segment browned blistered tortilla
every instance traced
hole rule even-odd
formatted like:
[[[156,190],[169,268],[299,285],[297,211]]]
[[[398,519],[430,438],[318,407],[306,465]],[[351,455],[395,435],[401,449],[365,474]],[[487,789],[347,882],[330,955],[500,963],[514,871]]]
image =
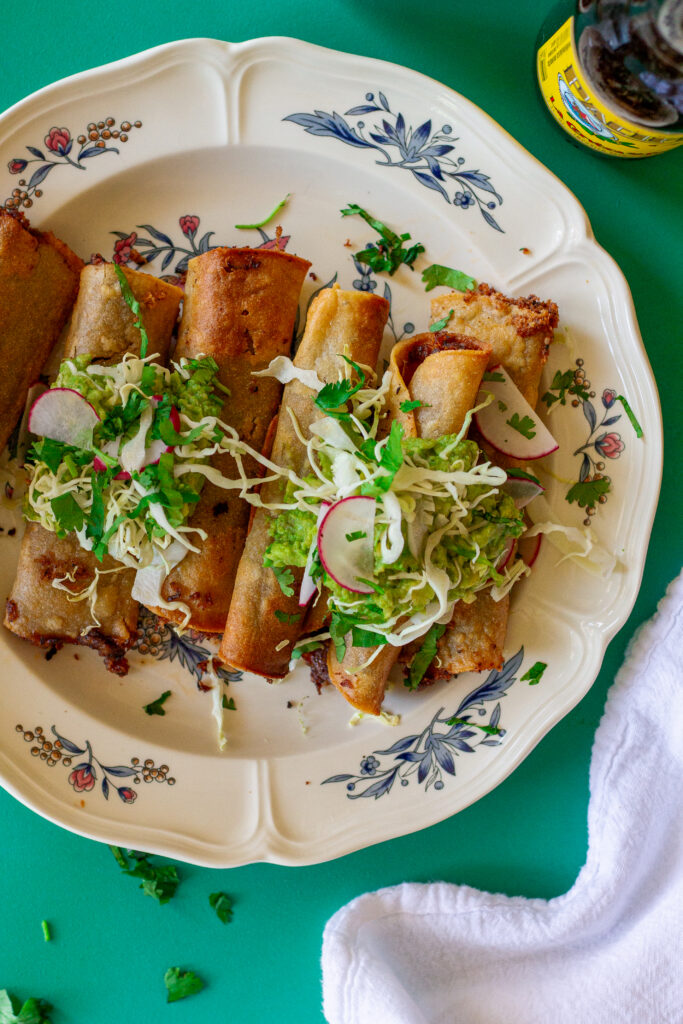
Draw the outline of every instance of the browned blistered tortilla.
[[[302,612],[297,601],[303,570],[294,570],[293,596],[288,598],[283,593],[272,569],[263,566],[263,556],[270,541],[269,530],[270,513],[263,509],[257,509],[239,566],[233,598],[220,652],[221,658],[230,665],[272,678],[282,678],[287,672],[293,644],[302,631]],[[294,361],[297,368],[314,370],[323,383],[335,381],[344,370],[343,353],[359,364],[375,367],[389,308],[387,301],[369,293],[334,288],[322,290],[311,304],[302,341]],[[314,403],[315,393],[297,379],[285,386],[271,458],[273,462],[305,475],[309,470],[305,448],[296,435],[290,413],[295,415],[303,436],[307,436],[310,424],[323,415]],[[263,485],[261,496],[265,503],[281,502],[284,488],[279,480]],[[296,616],[295,621],[280,621],[275,615],[276,610],[289,617]]]
[[[274,378],[252,377],[253,371],[265,369],[274,357],[289,354],[300,292],[310,262],[278,250],[238,248],[218,248],[193,259],[188,264],[186,295],[175,357],[213,356],[219,367],[218,379],[231,392],[224,402],[221,419],[235,429],[242,440],[258,451],[262,448],[268,427],[278,409],[283,386]],[[249,522],[249,506],[235,490],[225,490],[207,480],[188,525],[205,530],[208,538],[198,543],[199,552],[190,552],[165,580],[161,594],[167,602],[180,601],[191,609],[190,627],[206,633],[221,633],[225,627],[236,573]],[[214,455],[210,464],[229,478],[238,478],[237,466],[231,455]],[[153,608],[162,618],[183,621],[183,612]],[[251,476],[259,476],[257,465],[245,457],[245,471]]]
[[[392,380],[390,415],[403,423],[404,435],[432,438],[459,431],[476,398],[490,355],[490,348],[474,340],[444,331],[418,335],[395,346],[391,355],[390,365]],[[369,665],[365,665],[375,649],[349,646],[340,663],[333,644],[329,643],[327,663],[330,679],[354,708],[372,714],[379,714],[389,674],[400,653],[400,648],[385,645]],[[407,413],[400,410],[400,403],[407,400],[419,400],[423,406]]]
[[[136,637],[138,606],[131,596],[134,570],[127,569],[102,575],[98,581],[94,615],[100,624],[94,628],[89,600],[73,602],[65,592],[52,587],[52,580],[72,576],[74,582],[65,581],[74,593],[84,590],[94,579],[96,569],[103,571],[114,569],[118,564],[107,555],[100,564],[90,552],[81,548],[75,535],[61,538],[37,524],[28,524],[21,546],[17,576],[6,607],[5,625],[17,635],[40,645],[75,643],[93,647],[107,659],[107,666],[119,673],[127,671],[124,655]],[[107,363],[117,361],[127,351],[140,351],[140,331],[133,326],[137,319],[124,300],[114,268],[111,264],[87,265],[82,271],[79,294],[66,343],[65,354],[67,358],[86,353],[93,355],[97,362]],[[166,361],[182,295],[179,288],[139,272],[125,269],[126,278],[142,309],[141,317],[149,338],[149,354],[157,353],[161,363]]]
[[[29,388],[37,379],[67,320],[77,296],[82,261],[64,244],[51,234],[33,230],[22,216],[0,207],[0,452],[5,445],[24,408]]]

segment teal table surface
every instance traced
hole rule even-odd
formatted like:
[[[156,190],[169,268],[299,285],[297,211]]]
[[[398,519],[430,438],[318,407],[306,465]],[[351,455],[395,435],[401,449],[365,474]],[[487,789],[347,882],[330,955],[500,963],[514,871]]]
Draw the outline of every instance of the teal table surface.
[[[153,0],[107,4],[29,0],[5,11],[0,103],[2,109],[57,79],[177,38],[199,36],[238,41],[261,35],[289,35],[345,51],[386,59],[422,71],[458,90],[477,103],[567,184],[585,207],[599,242],[615,257],[631,285],[644,341],[660,390],[668,460],[640,593],[630,618],[609,647],[599,677],[581,704],[551,731],[510,778],[474,806],[431,828],[316,867],[290,869],[265,864],[221,871],[178,865],[182,881],[176,897],[163,907],[139,891],[135,880],[122,875],[107,847],[66,832],[45,821],[0,790],[1,871],[0,878],[0,985],[23,997],[42,996],[55,1004],[54,1024],[115,1024],[160,1021],[321,1022],[320,956],[323,925],[334,911],[362,892],[405,881],[445,880],[516,895],[551,898],[570,888],[586,856],[589,754],[605,698],[635,628],[654,612],[658,600],[681,565],[680,481],[681,401],[681,231],[683,150],[645,161],[605,160],[571,146],[540,109],[532,71],[534,40],[547,6],[532,0],[490,0],[486,5],[440,0],[424,5],[408,0],[330,0],[325,4],[256,0],[244,5],[215,0],[183,5]],[[164,971],[172,964],[197,971],[207,983],[203,993],[171,1006],[165,1005]],[[208,905],[208,894],[223,889],[234,898],[234,920],[223,926]],[[52,942],[43,942],[41,919],[51,922]]]

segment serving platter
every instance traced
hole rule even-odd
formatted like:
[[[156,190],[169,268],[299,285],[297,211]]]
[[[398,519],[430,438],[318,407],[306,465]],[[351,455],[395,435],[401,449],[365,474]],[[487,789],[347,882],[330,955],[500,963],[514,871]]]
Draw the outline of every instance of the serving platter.
[[[212,40],[183,40],[56,83],[11,108],[1,118],[0,202],[25,212],[34,226],[52,230],[86,260],[104,257],[129,266],[139,253],[152,273],[177,279],[191,256],[215,245],[246,244],[286,249],[313,261],[300,305],[299,336],[312,294],[331,283],[385,295],[392,304],[386,346],[427,326],[430,301],[419,274],[403,266],[395,276],[377,275],[352,257],[371,238],[364,224],[339,215],[351,201],[426,246],[425,262],[457,267],[511,295],[534,294],[557,301],[561,319],[541,390],[556,398],[543,413],[561,447],[544,462],[543,481],[554,519],[574,527],[586,521],[619,565],[607,578],[592,576],[545,541],[529,578],[516,587],[502,671],[464,675],[411,695],[397,682],[384,702],[395,724],[366,717],[351,726],[351,709],[330,686],[317,693],[303,667],[279,685],[220,669],[227,747],[217,747],[210,673],[214,648],[206,638],[177,634],[143,611],[127,677],[109,675],[95,654],[82,648],[43,652],[1,631],[0,782],[40,815],[92,838],[212,866],[233,866],[256,861],[301,865],[322,861],[434,824],[471,803],[500,783],[593,684],[608,642],[628,616],[638,591],[661,478],[661,415],[628,288],[618,267],[593,239],[584,211],[565,187],[477,107],[446,87],[404,68],[283,38],[264,38],[236,45]],[[17,469],[8,452],[0,465],[0,590],[6,597],[15,572],[21,528]],[[276,222],[248,232],[233,226],[262,218],[287,192],[292,195]],[[171,689],[164,716],[147,716],[142,706]],[[626,396],[644,430],[638,440],[618,397]],[[527,673],[539,661],[548,665],[539,682]]]

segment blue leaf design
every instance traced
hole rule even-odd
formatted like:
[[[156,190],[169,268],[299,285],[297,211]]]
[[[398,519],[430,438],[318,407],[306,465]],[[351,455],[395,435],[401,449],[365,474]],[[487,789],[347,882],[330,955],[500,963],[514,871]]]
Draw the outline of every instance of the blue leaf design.
[[[117,237],[122,240],[129,236],[130,232],[110,231],[109,233]],[[145,244],[152,245],[151,241],[140,239],[138,239],[138,244]]]
[[[485,739],[480,742],[479,746],[496,746],[501,745],[501,741],[492,739]]]
[[[449,201],[447,193],[441,184],[431,175],[417,170],[411,169],[414,176],[419,182],[429,188],[439,192],[448,201]]]
[[[609,418],[603,422],[602,426],[608,426],[612,425],[621,419],[621,414],[614,416]]]
[[[164,257],[161,266],[162,271],[166,270],[173,259],[175,254],[175,250],[169,250]]]
[[[106,778],[104,777],[102,778],[101,787],[104,798],[108,800],[109,792],[109,784]]]
[[[81,151],[78,157],[78,161],[107,153],[113,153],[118,154],[119,150],[113,147],[109,148],[105,148],[94,146]]]
[[[446,144],[435,144],[426,148],[421,152],[421,156],[428,156],[439,158],[454,150],[454,146]]]
[[[418,770],[417,778],[419,783],[422,783],[425,779],[431,766],[432,760],[432,755],[430,750],[422,758]]]
[[[595,428],[597,420],[595,409],[590,401],[584,400],[582,404],[583,413],[590,427],[591,433]]]
[[[422,752],[412,751],[405,751],[407,752],[402,752],[396,755],[396,760],[399,760],[407,762],[416,762],[421,761],[424,755]]]
[[[456,749],[463,752],[470,752],[474,753],[475,749],[469,744],[463,740],[457,737],[452,737],[454,738],[444,741]]]
[[[482,685],[470,692],[462,701],[454,717],[459,717],[461,712],[470,706],[499,698],[505,695],[506,688],[514,683],[514,677],[523,660],[525,648],[521,647],[519,651],[506,662],[501,670],[493,670]]]
[[[176,274],[180,274],[184,273],[187,269],[189,261],[191,257],[190,254],[185,254],[182,258],[176,265],[174,269]]]
[[[384,298],[391,304],[392,299],[392,295],[391,290],[389,284],[385,282],[384,289]]]
[[[501,712],[501,705],[499,702],[494,709],[490,717],[489,721],[489,725],[494,728],[497,727],[500,720]]]
[[[430,170],[434,176],[440,180],[445,180],[443,172],[437,159],[430,155],[426,154],[422,154],[426,160]],[[450,201],[446,195],[447,200]]]
[[[503,229],[500,227],[495,219],[487,210],[480,208],[480,212],[487,223],[496,230],[502,233],[504,233]]]
[[[459,177],[466,180],[474,187],[493,194],[501,203],[502,199],[490,182],[490,177],[478,171],[465,171],[458,174]]]
[[[27,188],[30,189],[40,184],[47,176],[56,164],[49,163],[51,164],[45,164],[38,168],[33,174],[28,183]]]
[[[357,116],[379,111],[381,108],[372,104],[364,104],[366,105],[361,105],[351,108],[345,112],[345,116]]]
[[[410,139],[409,148],[411,155],[415,155],[420,150],[431,134],[431,120],[428,120],[421,125],[415,130]]]
[[[346,781],[354,777],[350,774],[340,774],[328,778],[324,780],[321,784],[332,783],[337,783],[341,782]]]
[[[209,243],[211,236],[216,232],[210,231],[204,234],[200,240],[197,246],[199,252],[203,254],[209,251],[211,247]]]
[[[126,766],[108,766],[102,765],[103,770],[114,777],[129,777],[138,774],[137,770]]]
[[[84,753],[84,748],[80,748],[75,744],[58,733],[53,724],[51,730],[55,737],[59,740],[66,751],[72,754],[78,755]],[[78,767],[83,767],[83,765],[79,765]]]
[[[385,96],[381,91],[378,94],[380,102],[386,111],[390,113],[390,108],[387,100]]]
[[[439,764],[448,774],[455,775],[455,763],[453,757],[445,744],[437,742],[433,744],[432,748],[435,756]]]
[[[586,479],[590,472],[591,465],[589,457],[584,453],[580,469],[579,476],[579,481],[582,482]]]
[[[348,794],[350,799],[357,799],[361,797],[373,797],[377,799],[389,790],[394,781],[397,769],[395,769],[385,777],[377,781],[361,792],[354,794]]]
[[[171,238],[155,228],[151,225],[146,224],[138,225],[136,226],[140,229],[147,231],[153,238],[167,246],[174,248]]]
[[[378,132],[370,132],[370,138],[376,142],[381,145],[395,145],[394,141],[386,136]]]
[[[412,735],[400,739],[389,748],[385,750],[375,750],[373,753],[380,756],[385,755],[390,755],[408,749],[414,742],[417,738],[417,735]]]
[[[39,149],[35,147],[31,146],[26,146],[27,150],[34,156],[41,160],[45,160],[46,158],[43,152]]]
[[[318,136],[325,136],[338,138],[347,144],[361,148],[374,148],[371,143],[359,136],[357,132],[336,112],[329,114],[325,112],[316,110],[313,114],[299,113],[286,116],[283,120],[295,123],[303,127],[307,133]]]

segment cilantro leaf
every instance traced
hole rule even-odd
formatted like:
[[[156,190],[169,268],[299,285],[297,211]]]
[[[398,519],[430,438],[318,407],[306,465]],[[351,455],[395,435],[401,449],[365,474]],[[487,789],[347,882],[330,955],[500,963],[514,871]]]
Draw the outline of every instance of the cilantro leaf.
[[[123,873],[133,877],[142,879],[139,888],[162,904],[167,903],[175,894],[180,882],[176,866],[172,864],[159,865],[151,863],[148,854],[127,850],[128,854],[135,866],[131,867],[121,847],[109,846]]]
[[[448,324],[454,315],[454,311],[452,308],[447,315],[431,324],[429,328],[429,332],[435,333],[444,329]]]
[[[403,463],[403,453],[402,442],[404,431],[403,425],[393,420],[388,440],[380,449],[379,465],[386,470],[385,474],[375,479],[362,484],[360,491],[363,496],[377,496],[388,491],[396,474]]]
[[[353,620],[347,616],[333,609],[331,616],[329,629],[331,638],[334,644],[337,658],[340,663],[342,661],[346,652],[346,637],[353,627]]]
[[[404,249],[403,243],[412,239],[409,233],[397,234],[384,223],[374,218],[366,211],[356,204],[351,204],[341,211],[342,216],[360,215],[381,237],[374,243],[354,254],[354,258],[360,263],[368,265],[374,272],[388,272],[391,277],[402,264],[414,269],[413,264],[418,255],[426,250],[420,242]]]
[[[610,483],[605,477],[595,480],[588,480],[575,483],[567,492],[566,499],[569,503],[577,502],[580,507],[592,508],[598,500],[600,496],[606,494],[610,488]]]
[[[419,400],[407,400],[402,402],[401,402],[399,407],[401,411],[406,413],[418,408],[422,407],[423,403]]]
[[[480,725],[475,722],[471,722],[468,717],[462,718],[455,716],[446,721],[446,724],[450,726],[457,724],[462,724],[467,726],[476,728],[489,735],[497,735],[504,731],[499,727],[487,725]]]
[[[513,480],[521,478],[530,481],[539,486],[541,486],[540,481],[536,476],[524,470],[515,467],[514,470],[510,470],[508,473],[508,478]]]
[[[582,401],[588,401],[590,398],[590,394],[582,384],[576,380],[574,371],[570,369],[564,372],[558,371],[554,374],[550,389],[541,397],[549,409],[557,401],[562,405],[566,405],[566,400],[567,394],[574,395]],[[553,390],[558,394],[552,394]]]
[[[352,626],[352,646],[366,648],[375,647],[384,645],[388,642],[385,636],[363,628],[359,626]]]
[[[164,982],[167,989],[167,1003],[177,1001],[197,993],[204,988],[204,983],[198,975],[191,971],[182,971],[177,967],[170,967],[165,973],[164,978]]]
[[[350,533],[345,534],[345,537],[348,542],[352,542],[357,540],[367,538],[367,531],[358,530]]]
[[[28,458],[32,461],[45,463],[52,473],[56,473],[65,452],[77,450],[71,448],[63,443],[50,438],[44,437],[34,443],[29,453]]]
[[[476,283],[473,278],[458,270],[440,265],[433,264],[425,269],[422,274],[422,280],[425,284],[425,291],[429,291],[438,286],[442,285],[456,290],[463,291],[474,290]]]
[[[372,589],[373,593],[384,594],[386,590],[378,584],[368,579],[360,577],[356,577],[357,582],[364,584]]]
[[[493,370],[495,371],[485,371],[483,375],[483,381],[505,383],[505,378],[501,372]]]
[[[533,439],[536,435],[535,424],[533,419],[526,415],[520,419],[519,414],[515,412],[510,419],[505,421],[510,427],[518,432],[528,439]]]
[[[50,1003],[42,999],[29,998],[22,1005],[18,998],[12,995],[4,988],[0,993],[0,1024],[51,1024],[51,1019],[48,1015],[53,1008]]]
[[[272,568],[283,594],[288,597],[293,596],[294,592],[293,588],[294,576],[290,569],[273,566]]]
[[[84,521],[84,512],[71,493],[67,492],[52,499],[50,502],[54,516],[60,529],[67,532],[81,529]]]
[[[166,690],[155,700],[142,707],[148,716],[156,715],[160,716],[164,716],[166,712],[162,706],[171,695],[171,690]]]
[[[233,899],[224,892],[220,891],[209,894],[209,900],[210,906],[214,909],[218,918],[225,924],[232,920],[233,914]]]
[[[138,318],[134,326],[139,329],[141,338],[140,351],[140,358],[144,358],[147,354],[147,350],[149,343],[148,336],[142,322],[140,304],[135,297],[124,273],[120,266],[116,263],[113,264],[120,285],[122,294],[125,301],[131,310]]]
[[[271,212],[262,220],[256,223],[250,224],[236,224],[234,228],[242,230],[258,229],[269,223],[287,203],[292,193],[288,193],[283,200],[279,202]]]
[[[170,416],[155,421],[155,432],[169,446],[182,445],[186,445],[197,439],[204,431],[205,427],[201,424],[184,434],[177,432],[173,426]]]
[[[322,648],[323,645],[317,641],[312,641],[300,645],[294,648],[292,652],[292,660],[299,660],[303,655]]]
[[[323,387],[314,400],[315,404],[328,415],[332,415],[364,386],[366,378],[359,365],[345,356],[341,357],[353,367],[358,375],[358,382],[354,385],[351,380],[346,379],[336,382],[328,383]],[[349,416],[342,413],[341,416]]]
[[[422,644],[412,660],[409,671],[408,677],[403,684],[410,690],[416,690],[437,653],[438,641],[445,631],[447,625],[434,623],[425,636]]]
[[[301,613],[294,613],[290,614],[277,609],[276,609],[274,613],[276,619],[283,624],[295,624],[301,617]]]
[[[525,674],[520,677],[521,681],[529,681],[529,685],[535,685],[539,683],[547,667],[547,663],[537,661]]]
[[[234,699],[232,698],[227,698],[224,693],[222,700],[222,708],[229,710],[237,710]]]

